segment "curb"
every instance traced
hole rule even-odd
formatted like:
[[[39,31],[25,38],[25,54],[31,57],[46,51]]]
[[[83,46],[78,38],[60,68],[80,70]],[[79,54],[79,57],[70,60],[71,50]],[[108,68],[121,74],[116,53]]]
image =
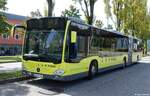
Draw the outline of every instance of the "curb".
[[[35,77],[24,76],[26,77],[21,77],[8,79],[4,80],[0,80],[0,85],[10,83],[22,81],[30,79],[33,79]]]

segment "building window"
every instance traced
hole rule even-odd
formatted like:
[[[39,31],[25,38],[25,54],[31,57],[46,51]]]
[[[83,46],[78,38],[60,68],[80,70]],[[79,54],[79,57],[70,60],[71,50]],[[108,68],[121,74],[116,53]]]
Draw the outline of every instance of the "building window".
[[[20,39],[20,35],[18,34],[16,34],[15,37],[16,40],[19,40]]]
[[[8,39],[9,38],[8,34],[4,33],[3,36],[4,39]]]

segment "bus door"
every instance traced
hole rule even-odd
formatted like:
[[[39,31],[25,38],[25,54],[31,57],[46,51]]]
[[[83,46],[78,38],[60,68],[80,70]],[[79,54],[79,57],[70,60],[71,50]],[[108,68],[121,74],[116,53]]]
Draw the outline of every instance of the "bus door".
[[[133,45],[132,47],[133,41],[133,39],[129,37],[129,41],[128,50],[128,64],[131,64],[132,62],[132,57],[133,47],[132,49]]]

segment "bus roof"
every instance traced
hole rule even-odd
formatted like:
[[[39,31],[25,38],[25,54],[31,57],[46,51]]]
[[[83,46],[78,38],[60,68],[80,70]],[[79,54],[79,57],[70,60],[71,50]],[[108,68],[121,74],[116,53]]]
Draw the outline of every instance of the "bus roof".
[[[86,24],[85,23],[83,20],[77,18],[71,17],[44,17],[42,18],[38,18],[41,19],[53,19],[51,18],[59,19],[70,20],[77,23],[82,24],[88,25]]]
[[[105,37],[124,37],[128,38],[129,37],[124,34],[124,33],[113,30],[103,29],[101,29],[91,25],[85,24],[84,21],[83,21],[80,19],[75,18],[71,17],[65,17],[72,21],[78,23],[86,25],[91,27],[91,29],[96,29],[97,30],[96,34],[97,33],[102,36]],[[99,31],[98,32],[98,30],[99,30]]]
[[[92,26],[93,28],[91,29],[95,29],[94,32],[98,35],[104,37],[122,37],[120,38],[124,37],[127,38],[129,37],[124,34],[124,33],[113,30],[103,29],[97,28]]]
[[[91,25],[86,24],[83,20],[77,18],[69,17],[45,17],[41,18],[38,19],[42,19],[52,19],[52,18],[64,20],[66,21],[69,20],[78,24],[85,25],[85,26],[89,26],[93,32],[94,33],[90,33],[92,34],[95,33],[100,36],[105,37],[124,37],[129,38],[129,37],[120,32],[113,30],[101,29]],[[38,18],[34,18],[29,20],[28,21],[37,19]]]

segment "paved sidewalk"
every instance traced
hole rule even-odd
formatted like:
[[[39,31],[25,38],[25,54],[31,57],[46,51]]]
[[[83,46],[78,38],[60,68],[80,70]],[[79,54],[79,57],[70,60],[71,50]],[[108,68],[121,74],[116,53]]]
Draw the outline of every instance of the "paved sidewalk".
[[[143,63],[150,64],[150,56],[145,56],[147,57],[142,57],[142,60],[139,61],[139,63]]]
[[[0,64],[0,73],[8,72],[15,71],[22,70],[21,62],[16,62],[12,63],[6,63]]]

